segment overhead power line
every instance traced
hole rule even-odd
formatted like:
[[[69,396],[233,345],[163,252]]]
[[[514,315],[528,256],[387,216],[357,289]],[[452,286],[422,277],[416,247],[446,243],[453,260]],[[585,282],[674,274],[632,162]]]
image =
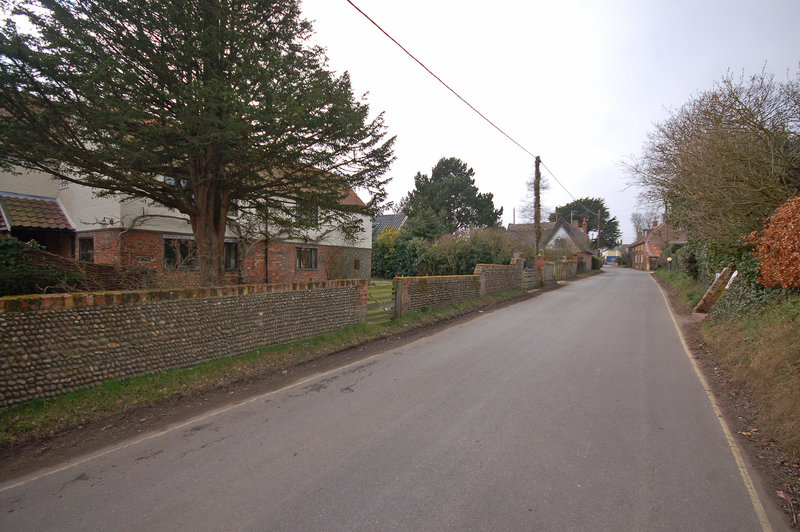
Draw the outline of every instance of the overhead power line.
[[[541,161],[541,166],[543,166],[554,180],[560,185],[575,202],[583,208],[589,213],[594,213],[593,209],[591,209],[581,202],[564,186],[547,166]]]
[[[362,10],[351,0],[346,0],[349,4],[380,31],[385,36],[390,40],[423,69],[485,121],[523,151],[535,159],[536,156],[486,116],[445,82],[385,30],[374,20]],[[546,165],[542,161],[542,165],[559,185],[565,190],[569,196],[588,212],[594,212],[580,202],[561,182]]]
[[[363,16],[413,60],[418,64],[429,74],[485,121],[530,156],[535,158],[534,154],[522,145],[477,109],[424,64],[388,33],[376,22],[350,0],[345,0]]]

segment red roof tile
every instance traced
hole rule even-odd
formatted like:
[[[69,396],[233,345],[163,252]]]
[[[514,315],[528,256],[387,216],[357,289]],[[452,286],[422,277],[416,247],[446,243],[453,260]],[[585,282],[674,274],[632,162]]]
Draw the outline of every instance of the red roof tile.
[[[56,199],[52,198],[34,197],[15,194],[14,195],[0,194],[0,209],[2,209],[5,222],[9,227],[19,227],[53,229],[74,229],[67,218]]]
[[[365,204],[354,191],[350,187],[347,194],[341,202],[344,205],[350,205],[365,206]]]

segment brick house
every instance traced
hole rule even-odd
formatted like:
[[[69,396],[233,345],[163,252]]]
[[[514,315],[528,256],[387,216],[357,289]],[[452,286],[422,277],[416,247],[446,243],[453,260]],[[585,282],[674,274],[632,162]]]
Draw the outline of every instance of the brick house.
[[[92,188],[55,179],[43,173],[25,172],[18,174],[0,172],[0,233],[16,237],[23,241],[36,240],[50,252],[82,261],[150,268],[157,272],[167,285],[195,285],[199,278],[198,266],[193,256],[193,234],[189,223],[180,213],[136,199],[122,199],[118,196],[95,197]],[[322,230],[305,238],[273,238],[246,243],[229,227],[225,240],[226,282],[262,283],[306,281],[340,278],[369,278],[371,266],[371,219],[361,215],[362,230],[354,242],[345,240],[340,232]],[[350,189],[342,203],[363,205],[362,200]]]
[[[639,231],[637,240],[632,243],[629,247],[631,253],[632,267],[640,270],[649,271],[657,269],[657,263],[664,250],[673,245],[678,244],[685,244],[688,240],[685,232],[681,230],[673,228],[664,222],[660,223],[654,219],[651,228]]]

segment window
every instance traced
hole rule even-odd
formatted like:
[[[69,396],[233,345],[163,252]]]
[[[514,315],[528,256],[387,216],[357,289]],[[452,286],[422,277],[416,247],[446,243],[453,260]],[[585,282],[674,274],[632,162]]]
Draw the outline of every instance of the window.
[[[65,189],[69,187],[69,181],[65,179],[60,179],[59,182],[59,189]]]
[[[317,269],[317,248],[301,247],[296,247],[296,269],[301,270],[306,270]]]
[[[226,270],[236,270],[238,267],[238,246],[236,242],[224,242],[224,266]]]
[[[93,262],[93,238],[80,238],[78,241],[78,247],[79,253],[78,257],[79,261],[88,262]]]
[[[315,205],[298,201],[295,207],[295,212],[297,221],[307,225],[317,225],[319,221],[318,207]]]
[[[167,268],[185,270],[195,270],[199,269],[199,264],[197,259],[194,240],[190,237],[164,237],[164,267]]]
[[[356,258],[353,262],[353,267],[354,271],[360,271],[360,259]]]

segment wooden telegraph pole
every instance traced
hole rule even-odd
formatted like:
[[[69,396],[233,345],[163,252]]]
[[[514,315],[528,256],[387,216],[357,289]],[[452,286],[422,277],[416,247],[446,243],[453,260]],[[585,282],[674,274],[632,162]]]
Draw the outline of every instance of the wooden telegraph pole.
[[[598,208],[598,214],[597,219],[598,217],[597,229],[598,233],[597,234],[597,255],[600,256],[600,238],[601,220],[601,216],[602,208]]]
[[[540,189],[541,184],[540,161],[540,157],[536,155],[535,160],[534,191],[534,218],[535,248],[536,254],[539,254],[541,238],[541,212]]]

